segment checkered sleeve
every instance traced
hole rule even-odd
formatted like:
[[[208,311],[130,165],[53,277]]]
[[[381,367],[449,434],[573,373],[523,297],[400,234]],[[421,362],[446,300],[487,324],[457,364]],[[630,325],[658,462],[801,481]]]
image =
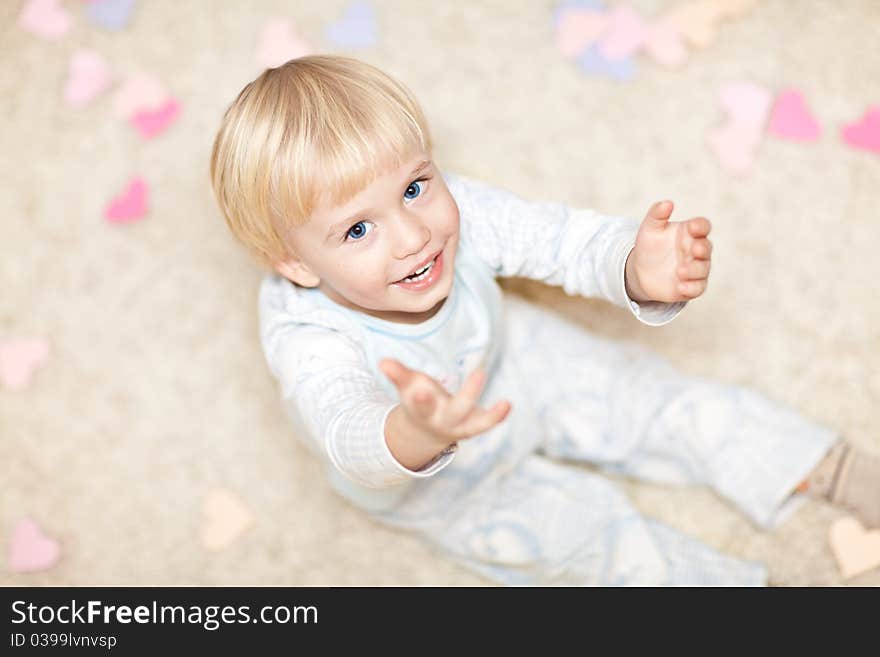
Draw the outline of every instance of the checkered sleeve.
[[[459,208],[461,237],[500,277],[525,277],[562,287],[567,294],[601,298],[629,310],[642,323],[657,326],[670,322],[682,311],[686,303],[636,302],[627,296],[625,285],[625,262],[635,243],[640,222],[624,217],[602,215],[594,210],[573,208],[557,202],[525,200],[508,191],[452,173],[444,173],[444,179]]]
[[[387,416],[400,401],[387,394],[368,369],[363,349],[350,337],[338,332],[299,328],[283,330],[280,335],[269,335],[266,340],[272,344],[267,350],[272,369],[279,381],[283,403],[300,418],[313,448],[326,458],[339,473],[358,484],[371,488],[385,488],[411,479],[431,476],[449,464],[455,455],[454,451],[444,453],[419,471],[410,470],[396,460],[387,446],[384,429]]]

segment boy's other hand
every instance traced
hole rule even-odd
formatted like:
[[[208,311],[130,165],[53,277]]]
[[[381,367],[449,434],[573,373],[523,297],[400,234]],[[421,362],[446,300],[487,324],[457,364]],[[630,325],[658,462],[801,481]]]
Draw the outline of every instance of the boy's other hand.
[[[400,403],[412,423],[437,437],[438,445],[446,445],[484,433],[505,419],[512,406],[508,401],[499,401],[487,410],[476,405],[487,377],[483,368],[477,368],[468,375],[461,388],[455,395],[450,395],[436,380],[421,372],[411,369],[394,359],[387,358],[380,361],[379,368],[392,382],[399,391]]]
[[[637,233],[635,245],[626,262],[626,289],[631,298],[637,302],[651,301],[670,302],[687,301],[701,295],[707,287],[711,263],[712,244],[708,237],[711,227],[710,221],[702,216],[679,222],[669,222],[674,205],[671,200],[657,202],[651,206]]]

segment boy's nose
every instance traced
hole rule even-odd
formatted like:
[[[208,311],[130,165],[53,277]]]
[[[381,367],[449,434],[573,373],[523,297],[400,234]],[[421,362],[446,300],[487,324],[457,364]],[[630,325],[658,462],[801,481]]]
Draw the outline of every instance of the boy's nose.
[[[399,214],[399,220],[396,226],[395,255],[397,259],[403,260],[423,255],[431,239],[431,232],[427,225],[420,218],[404,213]]]

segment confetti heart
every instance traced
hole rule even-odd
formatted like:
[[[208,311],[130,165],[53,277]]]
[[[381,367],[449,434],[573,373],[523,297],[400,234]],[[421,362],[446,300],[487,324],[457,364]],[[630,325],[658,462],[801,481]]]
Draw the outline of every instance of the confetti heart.
[[[64,100],[67,105],[78,108],[86,105],[107,88],[111,80],[108,66],[103,58],[95,51],[80,49],[75,52],[70,60],[68,76],[64,90]]]
[[[716,154],[722,167],[735,174],[744,174],[751,170],[761,135],[760,131],[747,124],[739,123],[730,123],[714,130],[709,135],[709,144]]]
[[[608,26],[608,17],[603,13],[589,9],[573,7],[560,10],[556,27],[556,46],[565,57],[575,57],[595,42]]]
[[[174,99],[170,99],[162,106],[155,110],[145,110],[137,111],[130,119],[131,124],[136,128],[143,138],[147,139],[155,137],[163,132],[176,120],[180,113],[181,108],[179,102]]]
[[[691,46],[701,49],[706,48],[714,42],[717,36],[717,24],[722,15],[719,11],[719,3],[708,0],[697,0],[676,7],[661,16],[661,20],[684,38]]]
[[[59,0],[26,0],[18,17],[18,24],[20,28],[46,39],[58,39],[70,29],[72,21],[70,13],[59,4]]]
[[[8,564],[11,571],[19,573],[41,571],[48,569],[56,564],[60,556],[60,545],[52,539],[44,535],[36,522],[29,518],[24,518],[13,529],[10,541],[8,556]]]
[[[829,535],[830,544],[844,579],[848,579],[854,576],[880,566],[880,530],[867,531],[858,520],[852,517],[844,517],[835,521],[830,528]]]
[[[598,52],[595,44],[584,51],[578,58],[578,64],[583,72],[611,78],[620,81],[626,81],[630,80],[635,76],[636,70],[636,66],[631,58],[608,60],[602,57]]]
[[[771,94],[768,90],[754,83],[745,81],[726,84],[719,92],[720,103],[727,116],[726,123],[710,132],[708,139],[710,146],[715,152],[723,168],[737,174],[746,174],[752,167],[757,149],[762,137],[764,125],[771,103]]]
[[[682,41],[681,37],[669,22],[661,20],[647,26],[642,47],[646,54],[659,64],[672,68],[683,65],[688,60],[688,52]]]
[[[558,29],[563,12],[572,9],[581,9],[592,10],[599,13],[603,13],[605,9],[604,5],[597,0],[567,0],[560,3],[554,8],[553,15],[553,23],[554,29]]]
[[[647,26],[638,13],[629,7],[620,5],[616,7],[607,14],[608,26],[598,43],[598,52],[605,60],[617,60],[629,57],[637,52],[643,44],[647,31]]]
[[[771,134],[789,140],[805,142],[816,141],[822,132],[819,124],[810,112],[802,95],[798,90],[790,89],[780,93],[773,108],[768,129]]]
[[[335,46],[345,48],[365,48],[374,46],[377,41],[377,30],[373,6],[367,2],[358,1],[350,4],[345,14],[341,20],[328,26],[325,32],[326,38]]]
[[[751,82],[734,82],[724,86],[719,93],[721,104],[733,122],[744,123],[763,129],[770,107],[772,100],[769,90]]]
[[[127,27],[134,4],[134,0],[92,0],[85,11],[88,18],[93,24],[111,31],[117,31]]]
[[[149,189],[145,180],[139,177],[131,179],[125,191],[119,196],[111,200],[105,210],[105,219],[112,223],[127,223],[143,217],[148,209],[148,197]]]
[[[841,130],[841,136],[844,142],[854,148],[880,153],[880,106],[873,106],[868,108],[862,118],[857,122],[845,125]]]
[[[312,46],[298,35],[291,22],[286,19],[275,19],[267,24],[261,33],[260,42],[257,53],[257,60],[260,67],[265,68],[274,68],[281,65],[290,60],[309,54],[313,51]]]
[[[10,390],[23,390],[30,385],[35,371],[47,362],[49,353],[49,345],[46,340],[39,338],[19,338],[0,342],[0,384]]]
[[[253,519],[249,510],[236,496],[220,488],[209,493],[206,497],[203,504],[203,522],[201,530],[201,541],[204,547],[211,550],[219,550],[232,543],[253,524]]]
[[[156,110],[162,107],[168,100],[168,94],[159,79],[149,74],[135,74],[125,80],[114,95],[114,109],[121,118],[127,119],[137,112],[143,110]]]
[[[712,0],[715,6],[716,11],[719,16],[723,18],[734,18],[742,16],[756,6],[758,0]]]

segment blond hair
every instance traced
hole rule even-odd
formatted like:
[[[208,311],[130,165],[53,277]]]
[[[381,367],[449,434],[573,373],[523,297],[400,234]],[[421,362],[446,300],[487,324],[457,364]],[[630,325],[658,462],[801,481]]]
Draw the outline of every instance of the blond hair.
[[[304,225],[318,204],[325,202],[335,206],[346,202],[376,178],[422,152],[430,153],[432,144],[427,122],[415,97],[406,87],[375,67],[355,59],[334,55],[311,55],[294,59],[276,68],[266,70],[243,89],[225,113],[213,145],[211,161],[211,181],[219,207],[231,231],[262,266],[270,268],[291,253],[285,237],[290,227]]]

